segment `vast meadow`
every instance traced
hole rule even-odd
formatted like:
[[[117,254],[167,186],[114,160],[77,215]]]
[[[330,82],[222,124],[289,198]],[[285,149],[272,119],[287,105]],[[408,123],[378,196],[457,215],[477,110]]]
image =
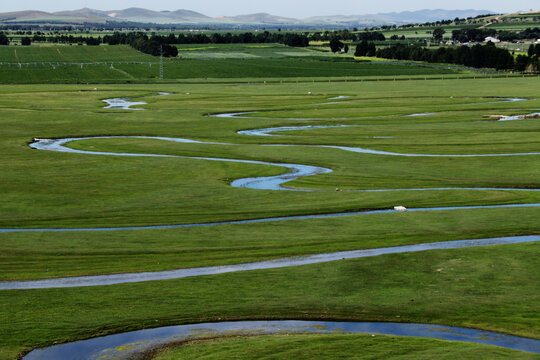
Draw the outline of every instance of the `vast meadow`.
[[[11,82],[34,82],[33,72],[23,76],[3,65],[0,89],[0,193],[0,283],[79,276],[117,274],[248,263],[297,256],[457,240],[540,235],[540,122],[535,117],[498,122],[498,117],[536,113],[540,107],[538,78],[432,79],[432,75],[462,75],[458,70],[416,66],[337,61],[299,56],[275,56],[279,49],[258,48],[250,52],[257,60],[221,56],[235,49],[198,49],[190,46],[185,59],[166,63],[165,70],[175,80],[183,71],[197,82],[149,82],[150,70],[141,70],[141,64],[100,65],[98,79],[125,72],[140,84],[104,84],[91,74],[67,74],[35,84],[5,84]],[[291,267],[102,286],[0,291],[0,359],[15,359],[35,348],[132,330],[184,324],[238,320],[322,320],[421,323],[474,328],[539,339],[539,248],[537,242],[375,256]],[[165,359],[198,358],[299,358],[298,348],[305,358],[443,358],[450,353],[461,358],[538,358],[535,354],[493,346],[407,337],[335,334],[327,335],[296,334],[288,336],[238,337],[195,341],[143,355]],[[289,171],[279,164],[303,164],[333,170],[325,173],[291,179],[281,191],[230,186],[237,179],[274,176]],[[83,138],[65,145],[85,153],[38,150],[28,146],[35,139]],[[103,108],[111,97],[144,102],[129,109]],[[334,81],[336,76],[384,76],[386,81]],[[246,135],[238,131],[281,128],[264,136]],[[400,205],[416,211],[368,212]],[[80,49],[74,48],[69,61],[86,61]],[[210,226],[147,228],[153,226],[220,223]],[[144,62],[125,48],[119,47],[127,60]],[[326,213],[351,216],[309,218]],[[163,138],[182,138],[197,142],[173,142]],[[249,160],[266,164],[231,162],[226,159]],[[225,75],[233,68],[232,77],[245,81],[228,81]],[[296,82],[286,81],[290,77],[304,77]],[[246,112],[226,117],[213,115]],[[244,223],[278,217],[283,219]],[[168,157],[121,155],[164,155]]]

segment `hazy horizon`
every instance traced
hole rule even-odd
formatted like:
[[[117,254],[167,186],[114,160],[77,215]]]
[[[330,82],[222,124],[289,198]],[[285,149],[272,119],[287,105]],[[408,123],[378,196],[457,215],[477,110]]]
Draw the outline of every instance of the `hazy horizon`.
[[[122,0],[58,0],[48,3],[38,0],[21,0],[0,5],[0,12],[8,12],[28,10],[39,10],[49,12],[87,8],[107,11],[112,10],[121,10],[126,8],[135,7],[158,11],[183,9],[196,11],[209,16],[226,16],[257,13],[268,13],[279,16],[298,18],[304,18],[312,16],[343,15],[358,15],[431,9],[460,10],[472,9],[477,10],[487,10],[498,13],[506,13],[522,11],[538,10],[537,0],[516,0],[509,4],[484,0],[474,2],[457,0],[452,3],[452,9],[448,8],[446,4],[441,2],[435,4],[431,1],[423,0],[412,0],[405,3],[394,0],[384,0],[367,4],[361,4],[353,0],[336,0],[332,2],[325,0],[275,0],[271,2],[258,0],[253,0],[247,3],[239,0],[230,0],[226,2],[214,0],[189,0],[180,2],[168,0],[157,0],[150,2],[139,0],[130,1]]]

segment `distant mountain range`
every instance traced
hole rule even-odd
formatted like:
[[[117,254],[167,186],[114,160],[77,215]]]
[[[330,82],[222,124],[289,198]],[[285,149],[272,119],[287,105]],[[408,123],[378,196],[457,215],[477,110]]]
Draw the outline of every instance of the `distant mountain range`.
[[[478,15],[493,13],[487,10],[425,10],[365,15],[347,15],[319,16],[302,19],[286,18],[265,13],[231,16],[210,17],[194,11],[187,10],[165,11],[156,11],[140,8],[134,8],[106,11],[84,8],[77,10],[56,12],[52,13],[31,10],[15,12],[0,13],[0,24],[82,24],[86,23],[99,24],[129,22],[143,24],[212,26],[227,26],[236,25],[240,27],[244,26],[273,27],[313,27],[317,26],[334,27],[367,27],[383,25],[399,25],[413,23],[422,23],[448,19],[474,17]]]

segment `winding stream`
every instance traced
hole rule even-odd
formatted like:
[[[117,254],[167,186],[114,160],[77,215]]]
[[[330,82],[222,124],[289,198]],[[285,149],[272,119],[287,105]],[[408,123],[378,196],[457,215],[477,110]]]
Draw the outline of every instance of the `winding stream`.
[[[251,321],[212,323],[176,326],[136,331],[58,345],[32,351],[23,359],[92,359],[107,357],[125,359],[137,353],[159,346],[192,338],[231,334],[246,335],[275,334],[287,332],[310,333],[370,333],[403,336],[416,336],[495,345],[518,350],[540,353],[540,340],[524,338],[486,331],[427,324],[335,322],[285,320],[281,321]],[[0,290],[95,286],[180,278],[261,269],[278,268],[397,253],[532,242],[540,241],[539,235],[451,241],[362,250],[346,251],[225,266],[205,267],[165,271],[50,279],[31,281],[0,282]],[[106,136],[104,137],[51,139],[37,139],[30,146],[36,149],[91,155],[157,157],[180,157],[216,161],[223,161],[278,166],[289,169],[288,173],[276,176],[241,179],[232,182],[231,186],[255,189],[276,190],[293,190],[281,186],[287,182],[300,177],[332,172],[327,168],[297,164],[287,164],[235,159],[146,154],[101,152],[78,150],[64,146],[69,142],[89,139],[112,138],[122,138],[126,136]],[[325,218],[396,212],[394,210],[375,210],[369,211],[279,217],[208,223],[130,227],[23,229],[0,229],[0,232],[56,231],[101,231],[175,228],[203,226],[212,226],[289,220]],[[330,145],[268,145],[273,146],[316,146],[360,153],[391,156],[443,157],[527,156],[540,154],[536,152],[493,154],[472,154],[458,155],[397,153],[362,148]],[[317,126],[311,125],[260,129],[239,131],[244,135],[269,136],[274,132],[339,127],[348,125]],[[440,207],[408,209],[408,211],[442,211],[447,210],[527,207],[539,207],[540,204],[522,204]],[[539,189],[489,188],[447,188],[388,189],[354,190],[359,191],[404,191],[453,190],[489,190],[540,191]],[[132,102],[127,98],[103,100],[109,105],[105,108],[139,110],[130,107],[145,102]],[[205,142],[182,138],[130,136],[134,138],[143,138],[186,143],[236,145],[232,144]],[[219,117],[243,117],[244,112],[213,115]],[[430,115],[435,113],[417,113],[408,116]],[[527,99],[506,99],[503,101],[522,101]],[[310,120],[291,118],[287,120]],[[341,96],[329,100],[346,98]]]
[[[540,234],[530,236],[521,236],[439,242],[360,250],[346,251],[297,257],[290,257],[258,262],[230,265],[181,269],[155,272],[126,273],[120,274],[58,278],[29,281],[12,281],[0,282],[0,290],[60,288],[98,286],[172,279],[220,274],[233,272],[291,267],[349,259],[378,256],[382,255],[435,250],[464,248],[485,246],[534,242],[540,241]]]
[[[62,359],[79,360],[102,359],[128,359],[134,355],[157,347],[192,339],[234,335],[239,336],[280,334],[293,333],[334,334],[338,333],[349,334],[361,333],[375,335],[413,336],[494,345],[511,349],[540,353],[540,340],[520,337],[487,331],[430,324],[401,323],[352,322],[312,321],[284,320],[280,321],[248,321],[209,323],[173,326],[142,330],[112,335],[58,345],[32,351],[25,356],[24,360],[53,360]]]
[[[139,230],[166,229],[193,227],[204,227],[226,225],[245,224],[280,221],[312,219],[319,219],[345,217],[374,214],[395,213],[399,211],[392,209],[384,209],[382,210],[368,210],[352,212],[346,212],[319,214],[299,215],[252,219],[226,221],[218,222],[182,224],[162,225],[138,226],[104,227],[70,228],[8,228],[0,229],[0,233],[17,232],[69,232],[92,231],[116,231]],[[540,203],[528,203],[524,204],[512,204],[490,205],[436,207],[416,208],[407,208],[407,212],[441,211],[460,210],[486,209],[507,208],[519,208],[540,207]],[[522,189],[522,191],[540,191],[537,189]],[[376,191],[388,191],[386,190],[373,190]],[[391,191],[399,191],[397,190],[388,190]]]

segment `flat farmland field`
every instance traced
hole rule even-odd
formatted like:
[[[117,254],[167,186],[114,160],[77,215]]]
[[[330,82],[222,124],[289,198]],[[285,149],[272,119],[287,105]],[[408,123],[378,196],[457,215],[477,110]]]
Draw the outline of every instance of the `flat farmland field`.
[[[68,62],[83,63],[113,61],[151,61],[155,57],[138,52],[128,45],[108,46],[104,45],[102,46],[53,45],[49,46],[4,46],[0,47],[0,62],[30,63],[37,62]]]
[[[130,331],[168,326],[233,321],[294,320],[418,324],[452,326],[540,339],[539,300],[540,136],[538,78],[314,82],[315,77],[296,83],[249,83],[67,84],[0,85],[0,194],[0,359],[15,359],[35,348]],[[226,358],[235,354],[242,358],[301,358],[295,349],[305,349],[302,356],[328,358],[444,358],[449,352],[461,358],[535,358],[534,351],[474,343],[385,335],[291,333],[289,337],[229,332],[223,337],[200,330],[196,340],[169,342],[144,353],[145,358]],[[322,64],[341,64],[309,58],[296,75],[290,63],[299,59],[282,58],[257,60],[281,64],[295,76],[307,76]],[[203,274],[132,281],[134,274],[203,268]],[[300,266],[297,257],[327,256],[338,252],[332,260],[315,260]],[[128,64],[113,66],[137,78],[143,77]],[[374,64],[344,62],[340,71]],[[267,264],[239,270],[221,270],[241,264]],[[440,247],[440,243],[468,240],[468,244]],[[377,256],[376,252],[389,247],[397,250]],[[348,252],[369,249],[361,258]],[[241,73],[242,59],[231,60]],[[245,68],[246,76],[258,76],[255,70]],[[113,275],[114,281],[106,284],[104,275]],[[140,103],[121,108],[125,101]],[[405,207],[408,211],[394,211],[395,206]]]
[[[230,44],[225,46],[213,45],[179,45],[179,56],[175,58],[163,58],[163,79],[160,79],[160,58],[141,53],[126,45],[108,46],[0,46],[0,83],[8,84],[35,83],[84,83],[140,83],[196,81],[205,82],[209,79],[233,79],[244,82],[253,81],[281,81],[285,79],[318,80],[329,78],[347,78],[370,77],[374,78],[397,77],[457,77],[469,72],[462,69],[418,64],[384,63],[356,60],[350,57],[326,54],[301,48],[294,48],[272,44]]]

